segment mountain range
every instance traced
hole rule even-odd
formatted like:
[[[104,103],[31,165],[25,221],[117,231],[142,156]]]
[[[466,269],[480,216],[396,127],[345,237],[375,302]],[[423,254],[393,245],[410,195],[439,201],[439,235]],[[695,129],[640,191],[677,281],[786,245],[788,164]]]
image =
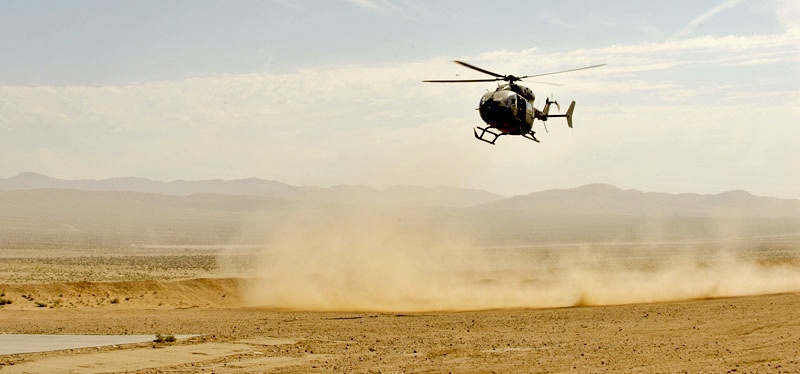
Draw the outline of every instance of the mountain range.
[[[756,196],[744,191],[738,190],[714,194],[698,194],[694,193],[672,194],[656,192],[643,192],[633,189],[625,190],[606,184],[591,184],[572,189],[559,189],[537,192],[522,196],[517,196],[488,203],[483,206],[495,209],[514,210],[524,210],[530,213],[536,212],[541,214],[600,215],[657,216],[779,217],[789,216],[800,217],[800,200]]]
[[[403,227],[418,235],[435,234],[445,227],[456,227],[485,245],[509,245],[556,242],[595,242],[609,240],[701,240],[712,237],[755,237],[795,235],[800,231],[800,200],[759,197],[743,191],[732,191],[716,194],[673,194],[622,189],[606,184],[592,184],[570,189],[554,189],[506,198],[486,191],[447,187],[394,187],[382,189],[361,186],[301,187],[260,179],[161,182],[142,178],[120,178],[101,180],[62,180],[34,173],[25,173],[0,181],[0,248],[126,248],[137,243],[176,244],[264,243],[277,230],[291,223],[309,229],[309,235],[318,235],[320,222],[341,222],[346,232],[353,225],[368,230],[382,220]]]
[[[355,204],[444,206],[449,207],[463,207],[500,200],[503,196],[480,190],[448,187],[436,187],[432,188],[409,186],[396,186],[381,190],[364,186],[339,186],[327,187],[295,186],[279,182],[254,178],[234,180],[221,180],[179,181],[165,182],[142,178],[115,178],[99,180],[86,179],[78,180],[63,180],[32,172],[26,172],[7,179],[0,179],[0,191],[42,189],[65,189],[89,191],[118,191],[141,192],[165,195],[184,196],[196,194],[210,194],[256,196],[298,201],[314,201]]]
[[[741,190],[712,194],[643,192],[633,189],[624,190],[608,184],[590,184],[571,189],[554,189],[506,198],[500,195],[481,190],[450,187],[428,187],[398,186],[382,189],[363,186],[335,186],[331,187],[295,186],[279,182],[254,178],[234,180],[213,180],[165,182],[142,178],[115,178],[99,180],[63,180],[36,173],[27,172],[5,179],[0,178],[0,191],[54,189],[86,191],[121,191],[173,196],[185,196],[207,194],[259,197],[279,200],[347,204],[402,206],[433,206],[498,211],[524,211],[531,214],[657,216],[737,216],[760,217],[800,217],[800,200],[756,196]]]

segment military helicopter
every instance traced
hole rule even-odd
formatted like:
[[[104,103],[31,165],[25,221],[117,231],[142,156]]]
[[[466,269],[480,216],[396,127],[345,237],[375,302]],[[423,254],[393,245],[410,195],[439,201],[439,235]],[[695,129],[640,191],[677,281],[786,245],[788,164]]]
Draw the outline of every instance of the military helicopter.
[[[532,141],[539,142],[532,129],[533,123],[536,119],[542,121],[546,129],[546,122],[549,118],[558,117],[565,117],[568,125],[572,129],[572,115],[576,101],[572,101],[565,114],[549,114],[550,105],[554,103],[560,112],[560,106],[556,101],[546,98],[544,107],[541,111],[533,106],[535,95],[529,88],[515,83],[524,79],[563,73],[599,67],[606,64],[601,64],[554,72],[540,74],[520,76],[498,74],[456,59],[455,63],[494,77],[485,79],[428,80],[422,82],[441,83],[489,82],[505,81],[507,84],[499,85],[495,91],[484,94],[481,98],[478,109],[482,119],[486,124],[485,128],[478,126],[473,130],[475,138],[493,145],[500,136],[507,135],[519,135]],[[542,84],[559,85],[554,83],[533,82]]]

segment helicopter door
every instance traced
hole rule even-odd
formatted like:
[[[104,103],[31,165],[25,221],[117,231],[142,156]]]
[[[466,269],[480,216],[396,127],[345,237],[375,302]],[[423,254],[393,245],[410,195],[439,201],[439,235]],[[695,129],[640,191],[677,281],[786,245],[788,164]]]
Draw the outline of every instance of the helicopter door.
[[[523,98],[521,96],[517,95],[515,98],[516,102],[516,109],[517,109],[516,113],[517,119],[523,123],[527,121],[526,117],[527,111],[527,101]]]

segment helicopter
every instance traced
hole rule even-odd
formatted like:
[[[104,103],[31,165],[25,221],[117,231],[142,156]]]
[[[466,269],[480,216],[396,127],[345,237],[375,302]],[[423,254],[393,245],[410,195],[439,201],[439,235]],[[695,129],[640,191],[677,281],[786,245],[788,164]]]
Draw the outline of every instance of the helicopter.
[[[575,105],[573,100],[564,114],[549,114],[550,106],[554,103],[560,112],[560,105],[554,100],[546,98],[544,107],[540,110],[534,107],[535,96],[532,89],[515,83],[524,79],[576,71],[599,67],[607,64],[601,64],[566,70],[525,76],[503,75],[458,60],[453,61],[463,66],[494,77],[483,79],[427,80],[422,82],[437,83],[496,82],[505,81],[506,84],[499,85],[495,91],[489,91],[482,96],[477,109],[486,127],[477,126],[473,131],[475,138],[482,141],[494,145],[499,136],[508,135],[519,135],[525,138],[540,143],[531,127],[536,119],[542,121],[547,131],[546,122],[549,118],[562,117],[566,119],[569,128],[573,128],[572,117]],[[557,85],[552,83],[534,82],[542,84]]]

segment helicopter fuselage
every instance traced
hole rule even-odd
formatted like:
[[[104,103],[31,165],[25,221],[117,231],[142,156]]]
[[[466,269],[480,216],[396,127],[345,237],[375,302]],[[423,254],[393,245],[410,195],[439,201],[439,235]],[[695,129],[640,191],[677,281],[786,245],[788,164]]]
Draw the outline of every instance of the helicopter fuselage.
[[[537,109],[533,105],[535,97],[532,91],[526,87],[515,84],[508,84],[498,87],[494,92],[488,92],[481,97],[478,110],[483,121],[492,128],[496,129],[504,134],[511,135],[521,135],[530,133],[535,119],[542,117]]]

